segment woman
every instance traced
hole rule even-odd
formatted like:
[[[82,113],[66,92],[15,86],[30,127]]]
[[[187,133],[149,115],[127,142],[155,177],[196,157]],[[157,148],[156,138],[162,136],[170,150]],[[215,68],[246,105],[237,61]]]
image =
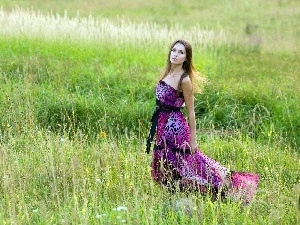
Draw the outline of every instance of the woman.
[[[194,88],[198,87],[193,85],[197,75],[192,62],[192,47],[186,40],[176,40],[171,46],[168,55],[167,65],[161,79],[158,83],[155,90],[157,107],[152,117],[152,123],[147,142],[147,152],[149,153],[151,144],[156,134],[151,167],[152,178],[160,184],[173,190],[176,189],[184,191],[198,191],[204,194],[210,193],[215,197],[219,194],[222,196],[229,196],[243,201],[248,204],[256,192],[259,179],[257,174],[241,172],[232,172],[219,163],[203,154],[198,147],[196,135],[196,127],[194,105]],[[186,105],[188,116],[188,123],[180,109]]]

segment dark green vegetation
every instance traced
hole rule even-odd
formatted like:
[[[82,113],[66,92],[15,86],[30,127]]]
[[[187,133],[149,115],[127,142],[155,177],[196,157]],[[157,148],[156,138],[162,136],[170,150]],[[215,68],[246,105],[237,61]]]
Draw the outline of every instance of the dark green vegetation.
[[[147,54],[149,60],[142,57],[143,52],[133,51],[129,48],[125,50],[99,44],[91,45],[85,44],[79,45],[55,42],[49,42],[24,39],[8,40],[2,37],[1,42],[2,57],[1,61],[2,107],[1,114],[2,133],[5,134],[6,123],[21,129],[26,111],[30,110],[32,118],[40,126],[45,129],[73,134],[80,130],[89,136],[94,138],[102,131],[118,136],[126,132],[133,133],[145,136],[151,114],[154,107],[154,87],[165,60],[163,53],[159,53],[151,46]],[[290,145],[297,149],[300,143],[300,123],[298,111],[300,103],[299,96],[294,93],[299,93],[299,54],[293,53],[280,53],[276,54],[243,48],[222,47],[217,53],[213,50],[195,51],[195,65],[209,79],[209,83],[205,86],[204,93],[196,96],[196,111],[200,126],[198,130],[226,130],[228,134],[237,133],[245,135],[265,143],[273,143],[283,145]],[[204,66],[196,56],[207,57],[208,62]],[[27,97],[29,102],[24,105],[20,105]],[[11,109],[19,109],[12,113]]]

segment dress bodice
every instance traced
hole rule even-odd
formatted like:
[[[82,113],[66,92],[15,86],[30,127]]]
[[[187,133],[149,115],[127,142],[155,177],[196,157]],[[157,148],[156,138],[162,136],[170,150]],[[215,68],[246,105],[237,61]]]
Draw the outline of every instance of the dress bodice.
[[[176,107],[183,107],[184,105],[184,98],[182,93],[181,92],[178,96],[177,90],[172,87],[165,82],[166,81],[160,80],[156,87],[155,94],[156,92],[156,98],[163,103],[169,106]]]

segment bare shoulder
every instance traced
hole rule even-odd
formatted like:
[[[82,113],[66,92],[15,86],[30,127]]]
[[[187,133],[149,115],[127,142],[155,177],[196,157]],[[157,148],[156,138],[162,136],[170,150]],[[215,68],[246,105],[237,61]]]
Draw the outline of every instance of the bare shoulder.
[[[182,83],[191,83],[191,80],[189,76],[187,76],[183,78]]]
[[[182,81],[182,86],[183,92],[184,90],[188,90],[192,89],[192,84],[191,80],[189,76],[185,77],[184,77]]]

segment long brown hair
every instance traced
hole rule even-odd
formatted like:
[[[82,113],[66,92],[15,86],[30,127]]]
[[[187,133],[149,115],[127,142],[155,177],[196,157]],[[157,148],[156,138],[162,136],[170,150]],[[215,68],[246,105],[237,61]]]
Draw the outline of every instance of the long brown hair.
[[[177,89],[179,93],[181,91],[181,87],[182,81],[185,77],[189,76],[192,82],[193,86],[193,91],[196,92],[200,93],[201,92],[200,88],[196,83],[198,84],[199,80],[202,84],[204,82],[204,78],[199,76],[193,64],[193,59],[192,55],[193,53],[191,44],[187,41],[182,39],[177,39],[179,40],[174,41],[170,47],[168,54],[167,63],[165,68],[162,74],[161,79],[164,79],[169,73],[171,69],[170,55],[172,50],[174,46],[178,43],[182,44],[185,48],[186,54],[186,59],[183,63],[182,67],[184,71],[184,72],[181,76],[179,81]]]

